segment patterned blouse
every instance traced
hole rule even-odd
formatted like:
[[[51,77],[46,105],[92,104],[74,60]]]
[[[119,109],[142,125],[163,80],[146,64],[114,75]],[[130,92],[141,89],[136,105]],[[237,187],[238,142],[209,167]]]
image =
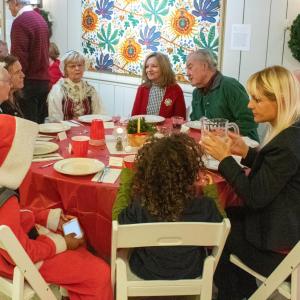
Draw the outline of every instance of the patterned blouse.
[[[87,81],[82,80],[78,83],[73,83],[70,79],[66,78],[62,78],[53,86],[48,96],[48,102],[49,120],[52,122],[65,120],[69,120],[83,115],[90,114],[105,114],[104,108],[101,100],[94,87],[90,85]]]

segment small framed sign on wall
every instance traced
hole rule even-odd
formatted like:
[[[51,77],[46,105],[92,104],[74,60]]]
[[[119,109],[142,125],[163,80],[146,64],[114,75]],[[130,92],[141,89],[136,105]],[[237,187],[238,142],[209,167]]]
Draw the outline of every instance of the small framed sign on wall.
[[[158,51],[168,55],[178,80],[185,82],[185,66],[187,55],[194,50],[200,48],[209,48],[214,54],[220,66],[222,55],[222,34],[225,2],[221,0],[122,0],[81,0],[82,10],[82,43],[83,51],[91,60],[90,70],[118,73],[137,76],[141,75],[143,63],[146,56],[152,52]]]

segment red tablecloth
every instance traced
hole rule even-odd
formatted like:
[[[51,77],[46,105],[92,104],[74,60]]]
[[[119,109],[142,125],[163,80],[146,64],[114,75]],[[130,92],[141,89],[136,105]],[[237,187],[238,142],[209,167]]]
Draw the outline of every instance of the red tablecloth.
[[[93,175],[85,176],[70,176],[61,174],[55,171],[52,166],[45,168],[39,168],[47,162],[40,162],[38,163],[32,163],[31,167],[27,175],[20,188],[20,201],[22,207],[29,207],[36,210],[43,208],[50,208],[61,207],[68,214],[74,215],[78,217],[86,235],[87,240],[99,254],[105,257],[110,257],[111,231],[111,219],[112,209],[119,185],[118,181],[114,184],[99,183],[91,182]],[[209,172],[217,186],[221,204],[224,207],[235,205],[239,205],[239,201],[237,197],[222,177],[216,173]],[[108,164],[109,154],[108,149],[101,150],[97,147],[89,146],[89,150],[88,157],[97,158],[105,164]],[[89,135],[89,126],[72,127],[67,133],[68,138],[75,135],[82,134]],[[59,143],[60,147],[59,151],[64,158],[71,157],[67,150],[69,141],[68,139]],[[199,139],[200,133],[194,130],[189,133],[196,139]],[[108,135],[113,130],[107,130]],[[167,126],[170,123],[166,122]]]

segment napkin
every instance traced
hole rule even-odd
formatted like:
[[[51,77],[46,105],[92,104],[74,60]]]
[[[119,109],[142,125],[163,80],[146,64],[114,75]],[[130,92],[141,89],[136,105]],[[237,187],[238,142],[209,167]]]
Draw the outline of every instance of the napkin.
[[[101,182],[104,183],[109,183],[113,184],[118,178],[120,174],[122,169],[110,168],[108,169],[107,169],[103,177]],[[90,180],[94,182],[98,182],[98,181],[102,175],[102,172],[99,172]]]
[[[114,122],[104,122],[104,128],[107,129],[113,129],[114,127]]]
[[[189,131],[189,127],[183,124],[182,124],[180,132],[185,133],[187,133]]]
[[[34,156],[32,160],[32,162],[40,162],[44,161],[59,160],[63,159],[63,158],[60,154],[56,153],[50,155],[49,154],[47,155]]]
[[[139,148],[137,147],[135,147],[127,146],[127,143],[123,143],[124,150],[120,151],[117,151],[115,147],[116,146],[116,142],[114,136],[112,135],[105,135],[106,145],[108,150],[111,155],[118,155],[131,154],[135,154],[137,153]]]
[[[118,178],[121,172],[121,169],[109,168],[111,169],[107,170],[103,177],[102,182],[105,183],[114,183]]]

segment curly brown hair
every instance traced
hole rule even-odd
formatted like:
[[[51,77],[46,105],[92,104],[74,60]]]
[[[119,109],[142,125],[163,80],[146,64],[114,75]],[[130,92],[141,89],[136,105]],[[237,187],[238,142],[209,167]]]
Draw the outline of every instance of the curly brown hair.
[[[203,163],[201,159],[203,153],[199,145],[191,138],[185,134],[181,133],[159,139],[154,138],[140,149],[137,155],[135,166],[136,171],[134,176],[132,190],[132,197],[141,202],[141,206],[145,207],[149,213],[159,221],[179,221],[185,209],[195,196],[194,182],[198,179],[199,173],[204,167]]]

